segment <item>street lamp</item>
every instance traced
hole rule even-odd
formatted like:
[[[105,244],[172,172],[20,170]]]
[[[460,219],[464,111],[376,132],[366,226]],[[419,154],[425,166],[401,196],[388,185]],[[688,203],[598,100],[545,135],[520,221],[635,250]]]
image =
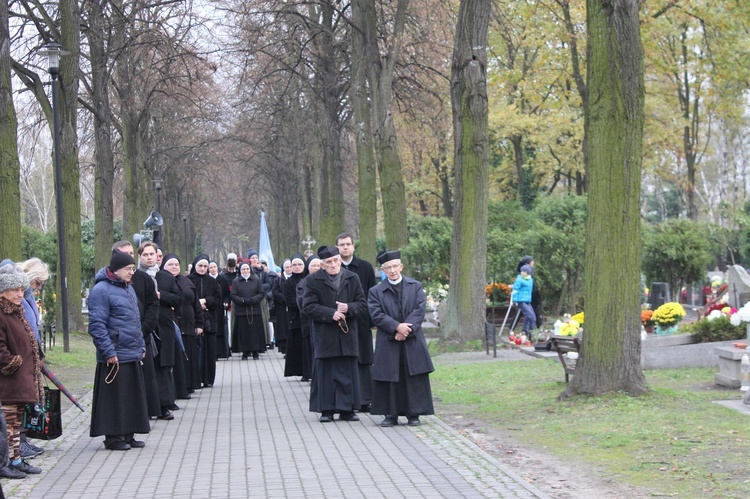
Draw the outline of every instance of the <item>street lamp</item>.
[[[182,216],[184,232],[185,255],[185,268],[187,268],[187,263],[190,257],[189,252],[188,240],[187,233],[187,227],[188,213],[183,211]]]
[[[159,177],[154,177],[153,182],[157,195],[157,199],[156,210],[157,212],[161,213],[160,202],[160,194],[163,186],[162,184],[163,180]]]
[[[58,107],[58,77],[60,73],[60,56],[71,54],[69,52],[61,50],[61,44],[51,43],[45,46],[43,50],[38,53],[42,55],[46,55],[48,59],[48,71],[52,79],[53,138],[57,219],[57,229],[59,260],[58,276],[60,284],[61,316],[64,352],[69,352],[69,335],[67,281],[66,254],[63,208],[62,175],[60,156],[60,129]]]

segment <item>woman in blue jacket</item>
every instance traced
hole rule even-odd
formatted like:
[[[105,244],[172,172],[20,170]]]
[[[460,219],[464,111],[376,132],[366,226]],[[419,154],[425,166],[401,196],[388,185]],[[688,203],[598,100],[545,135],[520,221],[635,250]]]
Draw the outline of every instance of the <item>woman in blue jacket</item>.
[[[531,267],[527,264],[520,267],[520,273],[514,281],[511,296],[513,302],[517,303],[524,315],[523,330],[523,334],[530,336],[531,331],[536,327],[536,318],[534,310],[531,304],[534,281],[531,275]]]
[[[105,448],[112,450],[128,450],[134,447],[144,447],[146,443],[134,439],[134,433],[149,433],[150,429],[146,395],[141,362],[145,353],[145,342],[142,332],[137,297],[130,283],[135,269],[135,262],[129,254],[116,250],[112,254],[109,266],[101,269],[96,276],[96,283],[90,292],[88,300],[89,314],[89,332],[96,347],[97,364],[94,385],[90,437],[105,435]]]

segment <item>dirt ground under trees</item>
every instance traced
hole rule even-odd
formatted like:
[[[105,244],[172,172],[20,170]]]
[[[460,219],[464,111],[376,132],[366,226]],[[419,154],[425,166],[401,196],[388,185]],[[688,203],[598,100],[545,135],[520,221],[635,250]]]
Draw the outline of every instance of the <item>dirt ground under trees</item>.
[[[550,454],[541,449],[525,444],[521,444],[513,434],[521,429],[491,430],[481,421],[472,417],[443,409],[436,413],[440,418],[497,460],[530,483],[555,499],[636,499],[653,497],[653,491],[618,482],[616,477],[595,466],[571,459],[565,460]]]

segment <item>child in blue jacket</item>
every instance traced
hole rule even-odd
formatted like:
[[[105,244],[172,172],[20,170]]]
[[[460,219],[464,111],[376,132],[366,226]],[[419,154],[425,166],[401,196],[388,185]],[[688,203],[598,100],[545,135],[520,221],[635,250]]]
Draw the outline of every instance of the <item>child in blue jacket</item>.
[[[524,315],[523,328],[523,333],[530,337],[531,330],[536,326],[536,317],[531,303],[532,299],[533,279],[531,276],[531,268],[528,264],[522,266],[519,274],[514,281],[511,296],[513,302],[517,303]]]

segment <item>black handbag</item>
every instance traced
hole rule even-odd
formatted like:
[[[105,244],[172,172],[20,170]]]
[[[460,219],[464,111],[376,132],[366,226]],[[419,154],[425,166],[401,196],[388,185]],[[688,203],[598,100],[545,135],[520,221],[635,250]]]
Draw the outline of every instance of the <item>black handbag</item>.
[[[24,409],[23,426],[28,438],[44,440],[54,440],[62,435],[61,393],[59,389],[51,389],[45,386],[44,391],[44,404],[26,404]]]

